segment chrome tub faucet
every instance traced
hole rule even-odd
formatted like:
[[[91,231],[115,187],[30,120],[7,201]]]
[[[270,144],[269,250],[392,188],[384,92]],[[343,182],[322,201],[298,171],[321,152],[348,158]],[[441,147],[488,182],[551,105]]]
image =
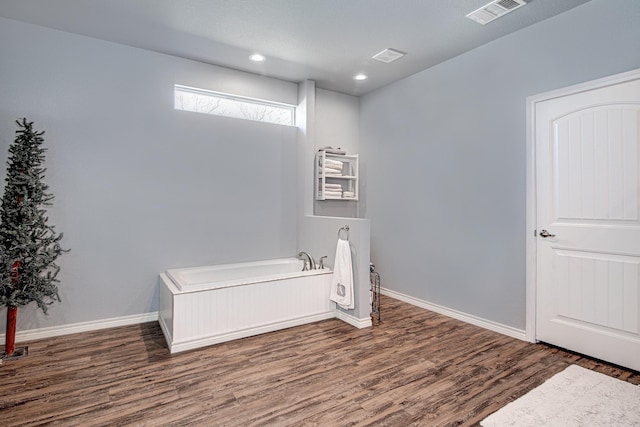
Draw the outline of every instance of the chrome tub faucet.
[[[305,259],[300,257],[306,257],[307,261],[305,261],[303,267],[302,271],[312,270],[316,270],[316,266],[314,258],[308,253],[303,251],[302,251],[298,253],[297,257],[304,260]]]

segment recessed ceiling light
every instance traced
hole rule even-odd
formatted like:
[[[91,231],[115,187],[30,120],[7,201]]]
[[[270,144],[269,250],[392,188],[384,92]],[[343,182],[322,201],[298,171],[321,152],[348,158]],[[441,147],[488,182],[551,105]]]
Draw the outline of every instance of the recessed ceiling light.
[[[252,61],[257,62],[262,62],[266,60],[266,57],[258,53],[253,53],[255,54],[250,55],[249,59]]]
[[[361,73],[356,75],[352,78],[355,80],[361,81],[364,80],[365,80],[369,77],[366,75]]]

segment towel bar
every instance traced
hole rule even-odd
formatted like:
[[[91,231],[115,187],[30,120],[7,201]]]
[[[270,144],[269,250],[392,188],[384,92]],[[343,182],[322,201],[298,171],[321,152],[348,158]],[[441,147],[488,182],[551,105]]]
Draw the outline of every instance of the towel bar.
[[[338,231],[338,237],[340,240],[341,236],[341,231],[345,231],[346,237],[346,238],[342,240],[349,240],[349,227],[348,225],[344,225],[346,226],[340,228]]]

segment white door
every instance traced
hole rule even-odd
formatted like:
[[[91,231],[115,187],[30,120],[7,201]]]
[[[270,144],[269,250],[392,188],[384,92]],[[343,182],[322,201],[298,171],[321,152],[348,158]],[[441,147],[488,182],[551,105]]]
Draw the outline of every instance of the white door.
[[[640,371],[640,73],[636,73],[630,80],[588,89],[535,103],[536,219],[536,339]]]

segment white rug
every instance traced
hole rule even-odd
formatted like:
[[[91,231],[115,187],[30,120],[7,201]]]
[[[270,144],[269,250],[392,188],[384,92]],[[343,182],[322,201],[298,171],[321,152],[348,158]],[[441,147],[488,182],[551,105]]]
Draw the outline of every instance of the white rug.
[[[640,426],[640,387],[575,365],[571,365],[522,397],[502,408],[482,421],[480,426],[489,427],[516,426],[520,427],[535,426],[559,426],[563,427],[580,426],[596,427],[601,426]]]

